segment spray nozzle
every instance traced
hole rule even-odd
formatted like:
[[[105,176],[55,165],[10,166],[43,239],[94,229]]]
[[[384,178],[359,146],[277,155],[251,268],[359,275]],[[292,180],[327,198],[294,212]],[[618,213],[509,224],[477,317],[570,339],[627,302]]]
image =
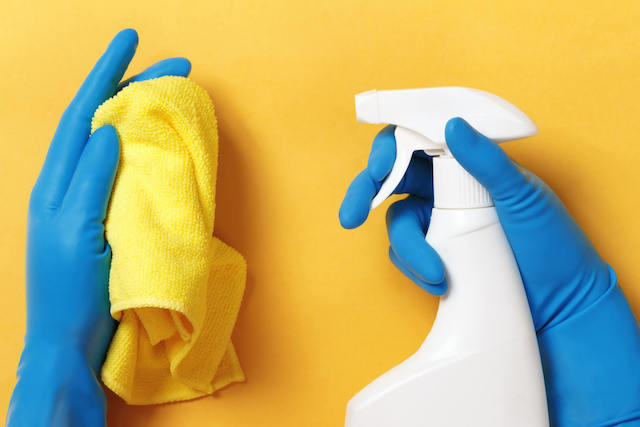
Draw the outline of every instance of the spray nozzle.
[[[512,104],[497,96],[480,90],[460,87],[441,87],[435,88],[378,91],[374,90],[355,95],[356,117],[359,122],[396,125],[395,135],[396,143],[396,159],[393,167],[371,204],[371,209],[375,208],[393,192],[404,176],[414,151],[423,150],[430,156],[448,155],[444,132],[447,121],[455,117],[461,117],[477,130],[498,143],[530,136],[537,134],[537,127],[524,113]]]

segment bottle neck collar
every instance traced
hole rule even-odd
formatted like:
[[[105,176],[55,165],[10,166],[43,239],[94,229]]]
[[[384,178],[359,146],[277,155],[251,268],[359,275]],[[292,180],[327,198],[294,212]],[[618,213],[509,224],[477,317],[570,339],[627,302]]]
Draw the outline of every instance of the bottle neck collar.
[[[487,190],[471,175],[460,165],[456,159],[449,155],[442,155],[433,158],[433,175],[434,207],[444,209],[469,209],[487,207],[493,206],[493,201]]]

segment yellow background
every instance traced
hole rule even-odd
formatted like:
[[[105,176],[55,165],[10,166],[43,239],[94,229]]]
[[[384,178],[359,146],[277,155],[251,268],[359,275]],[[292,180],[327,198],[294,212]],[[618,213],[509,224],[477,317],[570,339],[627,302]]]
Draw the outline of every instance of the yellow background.
[[[4,415],[14,381],[24,328],[24,235],[28,196],[60,114],[111,37],[122,27],[135,27],[140,33],[140,46],[129,72],[137,72],[161,58],[182,55],[193,61],[193,79],[208,89],[217,107],[221,139],[216,233],[246,256],[249,266],[248,288],[233,339],[249,380],[210,397],[190,402],[152,407],[129,407],[110,393],[108,421],[116,426],[341,426],[347,400],[360,388],[416,350],[430,328],[438,302],[397,273],[388,261],[383,209],[377,210],[361,230],[340,230],[336,213],[348,182],[365,163],[377,127],[354,122],[353,94],[364,90],[449,85],[473,86],[501,95],[527,112],[541,128],[538,137],[505,145],[509,153],[548,182],[563,199],[605,259],[614,266],[635,312],[640,314],[640,225],[640,174],[637,169],[640,131],[640,2],[550,1],[357,0],[306,1],[282,0],[201,1],[131,0],[31,2],[3,0],[0,21],[0,278],[0,409]]]

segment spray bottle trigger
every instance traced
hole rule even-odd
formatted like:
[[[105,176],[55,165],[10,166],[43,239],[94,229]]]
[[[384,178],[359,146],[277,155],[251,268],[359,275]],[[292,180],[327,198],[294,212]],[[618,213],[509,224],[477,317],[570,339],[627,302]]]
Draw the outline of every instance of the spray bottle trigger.
[[[396,158],[392,169],[383,182],[380,189],[372,201],[370,209],[372,210],[378,206],[392,194],[403,178],[409,165],[413,152],[421,150],[432,156],[444,154],[448,151],[443,144],[437,143],[419,133],[404,127],[397,126],[394,132],[396,143]]]

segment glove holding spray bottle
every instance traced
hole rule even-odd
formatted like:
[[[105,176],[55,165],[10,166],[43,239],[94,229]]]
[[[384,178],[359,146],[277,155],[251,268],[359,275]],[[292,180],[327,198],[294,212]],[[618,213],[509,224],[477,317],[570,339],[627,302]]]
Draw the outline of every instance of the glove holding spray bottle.
[[[391,243],[390,258],[398,268],[421,287],[438,296],[450,290],[443,300],[431,334],[420,350],[407,361],[372,384],[351,401],[347,416],[347,426],[374,425],[397,422],[403,425],[465,425],[464,413],[472,413],[473,425],[546,425],[534,361],[528,365],[506,353],[504,370],[492,371],[490,388],[481,387],[476,394],[456,393],[466,386],[475,387],[483,374],[480,362],[464,376],[460,360],[478,360],[478,353],[465,356],[461,350],[474,342],[458,331],[459,324],[468,327],[468,313],[444,323],[452,309],[465,293],[476,293],[476,304],[491,304],[491,309],[503,310],[500,304],[518,300],[513,296],[516,283],[511,276],[510,297],[492,281],[466,280],[459,274],[470,268],[482,268],[482,263],[465,267],[452,262],[464,257],[465,245],[450,251],[460,236],[478,235],[495,224],[455,236],[432,231],[442,227],[443,212],[442,184],[444,158],[433,161],[421,151],[403,159],[407,146],[422,149],[423,145],[406,144],[406,129],[442,144],[491,196],[499,222],[517,263],[531,311],[543,366],[551,424],[562,426],[636,425],[640,419],[640,330],[611,268],[602,260],[552,191],[534,175],[517,167],[494,142],[534,134],[536,128],[522,113],[506,101],[484,92],[458,88],[381,92],[374,119],[363,117],[363,99],[358,100],[361,121],[395,123],[399,127],[387,127],[375,138],[368,166],[349,187],[339,214],[344,228],[355,228],[364,222],[377,192],[379,202],[392,192],[412,195],[393,204],[386,215]],[[513,363],[522,367],[514,372],[520,384],[518,393],[483,408],[477,405],[491,392],[519,386],[504,378]],[[484,319],[477,327],[482,336],[508,335],[498,322],[488,330]],[[446,382],[458,381],[458,387],[432,387],[433,379],[445,372]],[[408,169],[399,182],[392,171],[394,165],[408,164]],[[478,257],[495,263],[494,249],[486,249]],[[533,419],[511,411],[515,406],[538,415]],[[533,347],[519,344],[530,360]],[[457,116],[462,117],[490,138],[482,135]],[[365,420],[374,412],[380,423]],[[384,401],[396,402],[384,411]],[[527,338],[526,327],[517,336]],[[489,342],[483,352],[496,347]],[[523,317],[520,304],[516,317]],[[516,127],[507,129],[505,120]],[[522,401],[522,395],[529,397],[528,403]],[[423,238],[428,224],[427,242]]]

